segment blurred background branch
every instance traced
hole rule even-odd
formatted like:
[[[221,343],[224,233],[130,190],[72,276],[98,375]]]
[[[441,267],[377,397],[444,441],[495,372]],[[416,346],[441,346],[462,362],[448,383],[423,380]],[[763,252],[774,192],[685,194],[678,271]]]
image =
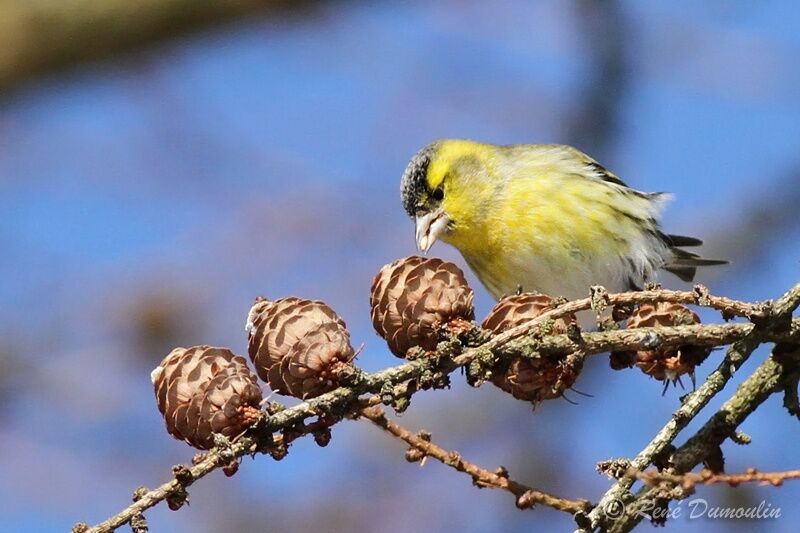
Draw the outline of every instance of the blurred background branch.
[[[593,0],[578,3],[576,21],[585,41],[584,47],[591,60],[591,79],[584,86],[583,93],[573,111],[568,133],[568,144],[591,151],[598,160],[608,160],[612,146],[619,134],[620,108],[623,104],[630,76],[630,61],[625,43],[630,32],[626,17],[619,2],[615,0]]]
[[[295,10],[307,4],[307,0],[101,0],[0,0],[0,33],[2,40],[0,51],[0,90],[7,91],[35,76],[50,73],[95,60],[106,59],[122,53],[139,51],[159,42],[205,28],[212,27],[246,17],[262,16],[278,11]]]

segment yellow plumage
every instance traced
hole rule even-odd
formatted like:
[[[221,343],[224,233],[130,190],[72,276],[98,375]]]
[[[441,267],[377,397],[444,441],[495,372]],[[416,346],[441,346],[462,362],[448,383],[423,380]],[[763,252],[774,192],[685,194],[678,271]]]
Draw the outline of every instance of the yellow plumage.
[[[525,290],[536,290],[550,295],[574,298],[587,295],[590,285],[603,284],[613,291],[637,287],[652,279],[657,269],[666,267],[685,279],[692,277],[695,266],[722,262],[705,260],[675,247],[701,244],[697,239],[667,235],[661,232],[656,221],[667,195],[659,193],[643,193],[630,188],[588,156],[573,148],[561,145],[521,145],[499,146],[460,140],[446,140],[430,144],[415,156],[403,176],[401,191],[405,208],[417,221],[417,244],[425,251],[438,238],[457,248],[478,277],[495,297],[513,293],[520,286]]]

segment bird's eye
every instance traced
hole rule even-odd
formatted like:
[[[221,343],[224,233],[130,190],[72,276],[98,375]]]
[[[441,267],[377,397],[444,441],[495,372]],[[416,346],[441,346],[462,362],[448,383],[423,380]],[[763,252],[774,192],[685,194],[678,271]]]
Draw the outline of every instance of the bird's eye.
[[[432,193],[432,198],[437,201],[441,201],[444,197],[444,192],[442,188],[440,187],[435,188]]]

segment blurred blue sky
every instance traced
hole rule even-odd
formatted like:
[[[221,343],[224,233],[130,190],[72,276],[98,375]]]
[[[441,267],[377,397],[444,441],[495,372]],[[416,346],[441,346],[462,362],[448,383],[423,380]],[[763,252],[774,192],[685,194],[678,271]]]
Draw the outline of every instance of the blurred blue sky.
[[[244,352],[244,317],[254,295],[324,298],[346,319],[356,343],[367,343],[358,363],[369,371],[398,363],[371,330],[367,300],[371,277],[383,263],[414,252],[412,225],[399,206],[398,181],[407,161],[418,148],[439,137],[463,137],[499,143],[575,142],[639,190],[669,190],[677,194],[663,221],[668,230],[703,237],[705,255],[733,258],[734,265],[702,274],[713,291],[748,299],[772,298],[800,279],[800,223],[796,217],[800,191],[800,6],[795,1],[628,3],[614,6],[614,25],[596,24],[605,15],[581,3],[508,1],[500,4],[450,0],[438,2],[325,2],[294,14],[258,19],[181,39],[158,48],[35,81],[0,103],[0,277],[0,353],[4,377],[0,377],[0,530],[62,532],[79,519],[97,523],[126,504],[134,487],[163,483],[172,464],[189,460],[193,451],[167,437],[153,400],[148,372],[167,352],[148,353],[140,331],[152,314],[171,323],[169,341],[179,345],[220,344]],[[570,518],[545,509],[520,513],[506,494],[474,490],[468,479],[429,462],[423,469],[403,461],[403,449],[371,428],[351,422],[337,427],[329,450],[301,441],[284,461],[248,460],[232,481],[216,476],[191,488],[191,506],[174,514],[161,507],[148,513],[153,531],[400,531],[413,529],[479,531],[572,530]],[[426,427],[443,444],[486,466],[504,465],[519,479],[566,496],[597,499],[610,482],[593,471],[597,460],[635,454],[667,419],[681,395],[635,371],[611,372],[603,356],[590,363],[576,387],[594,395],[577,405],[549,401],[531,415],[528,406],[489,388],[469,389],[458,376],[450,393],[420,394],[402,420],[413,428]],[[730,470],[797,468],[800,428],[775,397],[742,427],[754,437],[751,447],[724,446]],[[779,488],[702,489],[699,495],[715,501],[769,502],[784,509],[784,518],[767,524],[677,520],[676,531],[795,530],[800,527],[799,484]],[[620,50],[620,70],[609,78],[598,55],[612,42]],[[493,302],[472,276],[480,316]],[[440,243],[431,252],[464,265],[457,253]],[[740,380],[768,353],[762,348],[742,370]],[[585,103],[599,97],[610,120]],[[713,356],[699,371],[702,378],[721,356]]]

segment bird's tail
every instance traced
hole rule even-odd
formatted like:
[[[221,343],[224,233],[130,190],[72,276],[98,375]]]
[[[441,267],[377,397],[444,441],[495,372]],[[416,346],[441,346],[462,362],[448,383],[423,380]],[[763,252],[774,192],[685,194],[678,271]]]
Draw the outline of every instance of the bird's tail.
[[[696,238],[683,236],[662,234],[661,238],[669,248],[672,255],[663,268],[675,275],[680,279],[687,282],[693,281],[698,266],[708,266],[728,264],[726,260],[705,259],[697,254],[686,251],[678,247],[690,247],[702,245],[702,241]]]

